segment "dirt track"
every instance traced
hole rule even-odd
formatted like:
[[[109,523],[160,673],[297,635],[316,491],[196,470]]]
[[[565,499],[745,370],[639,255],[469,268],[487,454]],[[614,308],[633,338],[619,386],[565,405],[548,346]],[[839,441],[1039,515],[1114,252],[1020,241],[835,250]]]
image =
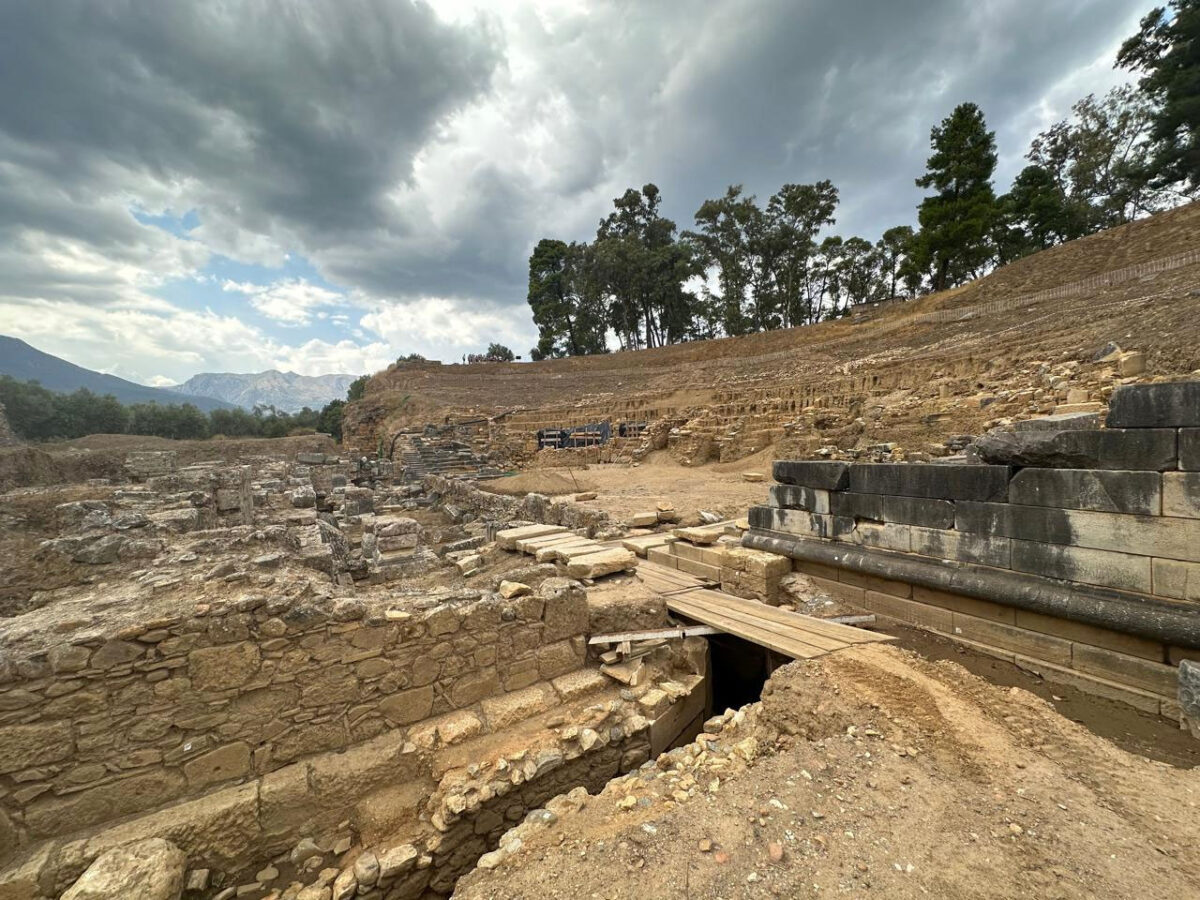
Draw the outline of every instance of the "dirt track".
[[[812,896],[1114,898],[1195,896],[1200,879],[1200,771],[1178,769],[1126,753],[1059,715],[1046,702],[1020,689],[991,686],[951,662],[930,663],[896,648],[870,646],[779,669],[768,684],[756,723],[716,736],[709,758],[750,735],[759,749],[748,767],[711,770],[705,761],[666,772],[634,773],[536,837],[494,872],[477,871],[460,884],[455,896],[467,900],[532,898],[732,898]],[[626,796],[636,798],[630,811],[617,804]]]

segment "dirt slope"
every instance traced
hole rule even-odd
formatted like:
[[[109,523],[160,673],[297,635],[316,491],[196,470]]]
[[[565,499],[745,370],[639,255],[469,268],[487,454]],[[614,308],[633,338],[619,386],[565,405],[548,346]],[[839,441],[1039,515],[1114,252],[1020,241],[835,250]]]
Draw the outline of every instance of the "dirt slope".
[[[493,871],[479,870],[460,883],[455,896],[461,900],[515,900],[519,898],[754,898],[815,896],[1112,898],[1196,896],[1200,877],[1200,771],[1176,769],[1126,753],[1057,714],[1046,702],[1022,690],[993,687],[950,662],[930,663],[893,647],[871,645],[778,670],[767,685],[761,707],[749,707],[739,728],[730,726],[660,760],[658,766],[620,779],[551,826],[527,835],[523,846]]]
[[[1200,262],[1095,285],[1073,295],[1024,303],[1037,293],[1141,264],[1171,258],[1200,246],[1200,202],[1079,240],[1022,260],[964,287],[814,326],[641,351],[531,363],[468,365],[417,364],[393,367],[371,378],[364,400],[347,408],[347,433],[362,446],[372,446],[376,435],[414,424],[443,421],[446,416],[492,415],[513,409],[544,411],[550,422],[597,414],[636,417],[639,408],[680,413],[769,397],[803,386],[831,396],[830,407],[847,402],[848,380],[858,376],[903,382],[908,373],[914,386],[975,375],[983,382],[1002,382],[1029,360],[1087,359],[1110,339],[1147,352],[1148,374],[1182,374],[1200,367]],[[948,322],[938,315],[966,311],[969,318]],[[873,385],[853,382],[852,391],[869,395]]]

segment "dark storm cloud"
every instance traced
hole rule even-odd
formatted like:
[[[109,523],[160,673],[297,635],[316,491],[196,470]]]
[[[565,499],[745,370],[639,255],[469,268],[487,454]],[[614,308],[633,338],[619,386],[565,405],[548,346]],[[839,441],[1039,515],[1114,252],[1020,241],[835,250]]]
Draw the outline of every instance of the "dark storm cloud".
[[[291,249],[310,257],[327,276],[377,301],[439,295],[482,303],[521,304],[527,251],[544,234],[586,239],[622,189],[655,180],[664,190],[666,209],[686,228],[700,202],[738,181],[763,200],[783,183],[832,178],[843,193],[838,229],[874,237],[887,226],[913,220],[930,127],[964,99],[979,103],[996,129],[1007,169],[1023,150],[1044,98],[1130,32],[1147,4],[1118,0],[945,0],[596,3],[585,17],[548,5],[541,15],[515,7],[453,25],[408,0],[194,3],[160,0],[58,0],[0,3],[0,243],[0,271],[22,296],[72,295],[102,301],[106,284],[117,291],[122,279],[63,265],[60,246],[172,277],[197,265],[198,252],[150,233],[130,219],[127,207],[199,209],[201,226],[193,235],[204,248],[243,259],[269,258]]]

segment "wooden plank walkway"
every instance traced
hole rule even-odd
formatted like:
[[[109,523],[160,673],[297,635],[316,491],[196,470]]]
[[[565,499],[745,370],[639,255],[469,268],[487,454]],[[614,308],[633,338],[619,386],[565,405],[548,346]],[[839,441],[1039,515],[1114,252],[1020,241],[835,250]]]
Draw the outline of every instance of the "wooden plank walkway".
[[[809,659],[856,644],[890,641],[894,638],[788,611],[711,589],[705,581],[674,569],[643,561],[637,571],[637,577],[651,589],[662,596],[671,612],[724,631],[794,658]]]

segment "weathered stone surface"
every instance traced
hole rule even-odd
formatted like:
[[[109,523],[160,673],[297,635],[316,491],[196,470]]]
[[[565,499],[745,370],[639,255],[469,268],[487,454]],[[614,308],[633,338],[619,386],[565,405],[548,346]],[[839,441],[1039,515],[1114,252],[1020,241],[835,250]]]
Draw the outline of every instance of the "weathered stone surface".
[[[579,556],[569,560],[566,568],[568,576],[575,578],[595,578],[614,573],[635,569],[638,560],[635,554],[623,548],[613,548]]]
[[[502,580],[497,589],[501,596],[507,599],[511,599],[531,593],[532,589],[528,585],[518,582]]]
[[[582,665],[583,659],[569,639],[541,647],[537,654],[537,660],[539,675],[544,679],[551,679],[572,671]]]
[[[1151,560],[1147,557],[1109,551],[1057,545],[1013,539],[1011,563],[1013,569],[1047,577],[1146,593],[1151,591]]]
[[[240,687],[256,675],[261,665],[261,655],[257,645],[247,642],[198,649],[189,654],[188,669],[193,688],[202,691],[220,691]]]
[[[178,847],[165,840],[153,838],[106,852],[98,857],[78,880],[62,896],[62,900],[177,900],[182,892],[188,857]]]
[[[194,859],[202,857],[209,863],[229,863],[242,857],[247,849],[261,834],[257,817],[258,803],[258,789],[256,785],[249,784],[231,787],[208,794],[198,799],[174,805],[103,830],[87,841],[85,857],[91,859],[108,850],[136,841],[152,837],[160,837],[173,843]]]
[[[31,833],[40,837],[61,834],[101,822],[154,808],[182,795],[185,787],[184,777],[173,770],[151,770],[119,781],[102,784],[80,792],[41,799],[26,809],[26,823]]]
[[[433,695],[432,684],[396,693],[385,699],[379,704],[379,711],[390,720],[400,725],[409,724],[428,717],[432,713]]]
[[[1184,600],[1200,601],[1200,564],[1161,559],[1153,559],[1152,564],[1154,594],[1175,599]]]
[[[341,802],[361,796],[378,787],[397,781],[402,781],[415,777],[417,765],[417,753],[406,750],[403,732],[389,731],[370,740],[348,748],[340,753],[325,754],[313,758],[310,764],[310,783],[312,791],[328,803],[331,799]]]
[[[493,666],[478,671],[469,673],[456,681],[450,689],[449,694],[450,700],[455,706],[460,708],[472,705],[487,697],[491,696],[502,691],[497,671]]]
[[[1200,518],[1200,472],[1169,472],[1163,474],[1162,515],[1190,518]]]
[[[496,536],[496,543],[501,549],[516,550],[516,542],[522,539],[548,535],[563,532],[567,530],[561,526],[555,525],[537,524],[499,531]]]
[[[822,514],[830,514],[830,492],[826,490],[816,489],[800,485],[779,484],[771,486],[768,492],[769,498],[768,505],[784,508],[801,509]]]
[[[1179,467],[1184,470],[1191,471],[1200,471],[1200,428],[1190,429],[1186,428],[1179,431]]]
[[[1185,659],[1180,662],[1179,666],[1177,696],[1183,714],[1194,737],[1200,738],[1200,663]]]
[[[842,490],[848,487],[849,467],[846,463],[829,461],[796,461],[780,460],[773,464],[772,473],[774,480],[782,484],[795,485],[824,490]]]
[[[437,734],[443,744],[454,745],[481,734],[483,730],[483,723],[475,713],[467,710],[463,710],[443,716],[437,720]]]
[[[1153,384],[1123,385],[1116,388],[1111,398],[1107,426],[1111,428],[1175,428],[1200,426],[1200,381]]]
[[[1162,510],[1162,476],[1155,472],[1137,471],[1106,471],[1100,470],[1027,468],[1020,471],[1010,480],[1009,501],[1014,504],[1090,510],[1141,515],[1158,515]]]
[[[589,612],[586,594],[577,582],[563,578],[551,578],[544,581],[539,587],[537,595],[545,601],[542,618],[544,624],[543,641],[551,642],[584,633],[588,630]]]
[[[1056,432],[1067,431],[1093,430],[1100,427],[1100,417],[1097,413],[1077,412],[1038,417],[1012,423],[1007,429],[1018,432],[1037,431],[1051,431]]]
[[[1137,516],[1079,510],[1069,510],[1018,505],[961,502],[956,505],[956,526],[958,530],[1071,546],[1078,546],[1200,563],[1200,520],[1147,516]]]
[[[948,465],[915,464],[855,464],[849,468],[849,486],[852,491],[887,495],[959,500],[998,501],[1006,499],[1010,469],[1004,465]]]
[[[951,501],[910,497],[881,496],[881,520],[888,523],[910,524],[933,528],[952,528],[954,523],[954,505]]]
[[[1007,433],[997,432],[980,437],[973,445],[983,462],[1004,465],[1045,468],[1130,470],[1139,471],[1162,471],[1175,468],[1177,464],[1176,432],[1171,429],[1109,429],[1087,431]],[[973,497],[968,499],[989,499]]]
[[[847,491],[830,494],[830,510],[833,515],[845,517],[866,519],[876,521],[882,521],[882,497],[878,494],[858,493]]]
[[[248,774],[250,767],[250,747],[242,741],[214,749],[184,763],[184,773],[192,790]]]
[[[319,799],[309,790],[307,765],[298,763],[280,768],[264,776],[259,786],[259,817],[263,830],[270,836],[292,834],[308,823],[319,811]]]
[[[673,529],[672,533],[674,537],[692,544],[705,546],[713,544],[723,536],[724,532],[723,528],[707,526],[698,526],[694,527],[682,527]]]
[[[49,724],[10,725],[0,728],[0,775],[68,759],[74,752],[70,723],[65,722]]]

